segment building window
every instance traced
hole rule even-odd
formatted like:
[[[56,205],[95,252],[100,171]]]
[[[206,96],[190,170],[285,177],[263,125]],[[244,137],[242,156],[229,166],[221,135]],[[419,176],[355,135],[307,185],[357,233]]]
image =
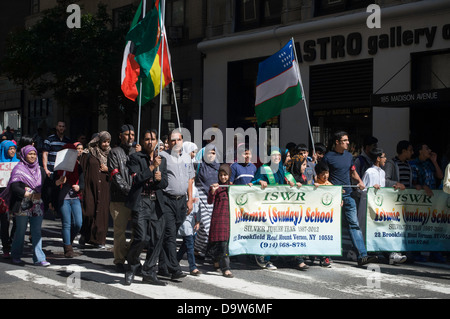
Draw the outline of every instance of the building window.
[[[31,14],[35,14],[40,12],[40,0],[31,0],[30,2],[30,6]]]
[[[372,0],[319,0],[314,2],[314,16],[319,16],[337,13],[356,9],[365,8],[369,5],[375,1]]]
[[[171,1],[167,1],[166,6],[166,19],[165,26],[179,27],[183,26],[185,23],[185,1],[183,0],[173,0]]]
[[[127,5],[122,7],[113,9],[112,13],[113,25],[113,29],[125,28],[127,31],[129,28],[132,20],[136,11],[136,8],[132,5]]]
[[[446,50],[442,51],[439,51],[411,54],[412,68],[412,81],[411,86],[413,90],[423,90],[449,88],[450,86],[450,73],[447,71],[450,64],[450,50]]]
[[[236,3],[236,31],[240,31],[273,25],[281,24],[281,13],[283,5],[283,2],[278,0],[238,0]]]

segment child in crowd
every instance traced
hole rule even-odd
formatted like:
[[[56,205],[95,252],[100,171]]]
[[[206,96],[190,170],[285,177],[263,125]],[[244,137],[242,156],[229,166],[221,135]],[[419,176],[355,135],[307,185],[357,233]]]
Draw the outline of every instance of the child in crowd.
[[[235,185],[245,185],[251,182],[257,170],[256,166],[251,162],[252,158],[252,153],[251,149],[247,146],[240,146],[237,151],[237,162],[232,163],[230,167],[231,171],[230,181]]]
[[[232,278],[233,276],[230,269],[230,261],[228,253],[228,245],[230,228],[229,205],[228,191],[227,187],[219,187],[222,185],[230,185],[231,170],[229,164],[223,164],[219,166],[218,177],[219,182],[211,185],[208,195],[208,204],[214,204],[213,209],[209,237],[210,248],[213,258],[215,268],[221,270],[225,278]]]
[[[328,181],[329,175],[329,169],[327,164],[323,162],[319,162],[315,167],[316,176],[316,180],[315,184],[317,188],[318,186],[322,185],[332,185],[332,183]]]
[[[329,170],[328,166],[325,162],[321,161],[315,166],[316,178],[315,186],[317,187],[323,185],[332,185],[332,183],[328,181],[329,175]],[[320,262],[320,266],[328,268],[332,267],[331,266],[331,262],[329,257],[324,256],[320,256],[319,258]],[[311,256],[310,255],[310,259],[314,262],[315,257]]]
[[[177,253],[177,260],[180,261],[186,252],[189,265],[189,271],[192,276],[198,276],[203,273],[197,268],[195,260],[194,249],[194,243],[196,232],[198,231],[200,222],[199,201],[199,193],[197,187],[193,184],[193,209],[190,214],[186,216],[186,219],[180,228],[179,227],[178,235],[182,236],[183,241]]]
[[[368,154],[373,164],[371,167],[366,170],[362,178],[363,183],[366,187],[362,192],[361,198],[358,209],[358,219],[361,230],[365,239],[366,231],[367,207],[367,190],[369,187],[373,187],[376,189],[380,189],[381,187],[385,187],[386,182],[385,177],[385,172],[382,168],[386,162],[386,155],[382,149],[378,148],[373,148]],[[392,252],[389,256],[389,264],[402,263],[406,261],[407,257],[397,252]]]

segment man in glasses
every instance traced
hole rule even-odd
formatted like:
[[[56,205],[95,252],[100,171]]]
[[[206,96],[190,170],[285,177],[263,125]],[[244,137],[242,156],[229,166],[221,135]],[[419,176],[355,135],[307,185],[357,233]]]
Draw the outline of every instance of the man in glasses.
[[[329,167],[330,174],[329,181],[334,185],[343,185],[344,192],[342,197],[343,201],[342,211],[348,223],[349,231],[353,246],[357,249],[358,255],[357,261],[359,266],[378,261],[376,256],[368,256],[363,237],[358,221],[357,214],[357,207],[354,198],[351,196],[352,188],[350,187],[352,178],[358,182],[357,186],[362,190],[366,188],[356,170],[352,154],[348,152],[349,144],[348,132],[340,131],[334,134],[332,138],[332,143],[331,150],[325,154],[323,160]]]
[[[160,257],[158,274],[164,276],[171,277],[172,281],[187,276],[181,270],[177,257],[177,251],[176,238],[178,229],[183,223],[187,215],[192,211],[193,205],[192,188],[194,181],[195,173],[190,154],[183,151],[183,136],[179,130],[172,130],[168,136],[170,150],[159,153],[161,157],[166,159],[167,163],[168,179],[168,186],[164,189],[165,203],[164,212],[166,225],[165,226],[163,245]]]

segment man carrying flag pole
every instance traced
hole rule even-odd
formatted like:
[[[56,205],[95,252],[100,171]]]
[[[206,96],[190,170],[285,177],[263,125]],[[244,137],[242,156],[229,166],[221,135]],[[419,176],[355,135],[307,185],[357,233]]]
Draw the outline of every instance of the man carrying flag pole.
[[[311,136],[312,144],[314,144],[304,92],[297,60],[293,37],[282,49],[259,64],[256,88],[255,109],[258,125],[262,124],[271,118],[280,114],[282,109],[294,106],[303,99],[305,103],[305,107],[307,116],[309,129]]]

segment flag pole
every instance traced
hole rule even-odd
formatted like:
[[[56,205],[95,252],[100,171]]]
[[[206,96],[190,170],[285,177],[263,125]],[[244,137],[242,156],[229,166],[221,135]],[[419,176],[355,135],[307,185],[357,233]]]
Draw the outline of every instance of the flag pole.
[[[142,101],[142,74],[140,74],[140,88],[139,101],[138,120],[137,139],[137,144],[139,144],[140,134],[141,119]],[[146,6],[146,0],[143,0],[142,3],[143,4],[142,11],[143,19],[145,18]]]
[[[164,43],[165,35],[164,37],[165,32],[164,27],[164,19],[163,15],[165,14],[165,4],[164,0],[161,0],[159,4],[160,8],[160,38],[162,51],[161,56],[161,61],[160,82],[160,90],[159,95],[160,93],[159,106],[159,116],[158,137],[158,141],[157,145],[159,146],[159,144],[161,133],[161,124],[162,110],[163,86],[162,81],[163,83],[163,78],[164,72],[163,74],[164,66],[164,49],[165,41]],[[161,9],[161,2],[163,3],[162,8],[162,12]],[[164,30],[164,35],[163,33]]]
[[[294,54],[295,56],[295,60],[297,64],[297,69],[296,67],[298,77],[300,84],[305,107],[306,115],[308,121],[308,125],[311,139],[312,142],[313,156],[315,153],[314,139],[313,136],[310,122],[308,108],[306,99],[306,95],[304,90],[302,82],[299,68],[297,54],[295,46],[294,38],[292,37],[291,39],[293,47]]]

